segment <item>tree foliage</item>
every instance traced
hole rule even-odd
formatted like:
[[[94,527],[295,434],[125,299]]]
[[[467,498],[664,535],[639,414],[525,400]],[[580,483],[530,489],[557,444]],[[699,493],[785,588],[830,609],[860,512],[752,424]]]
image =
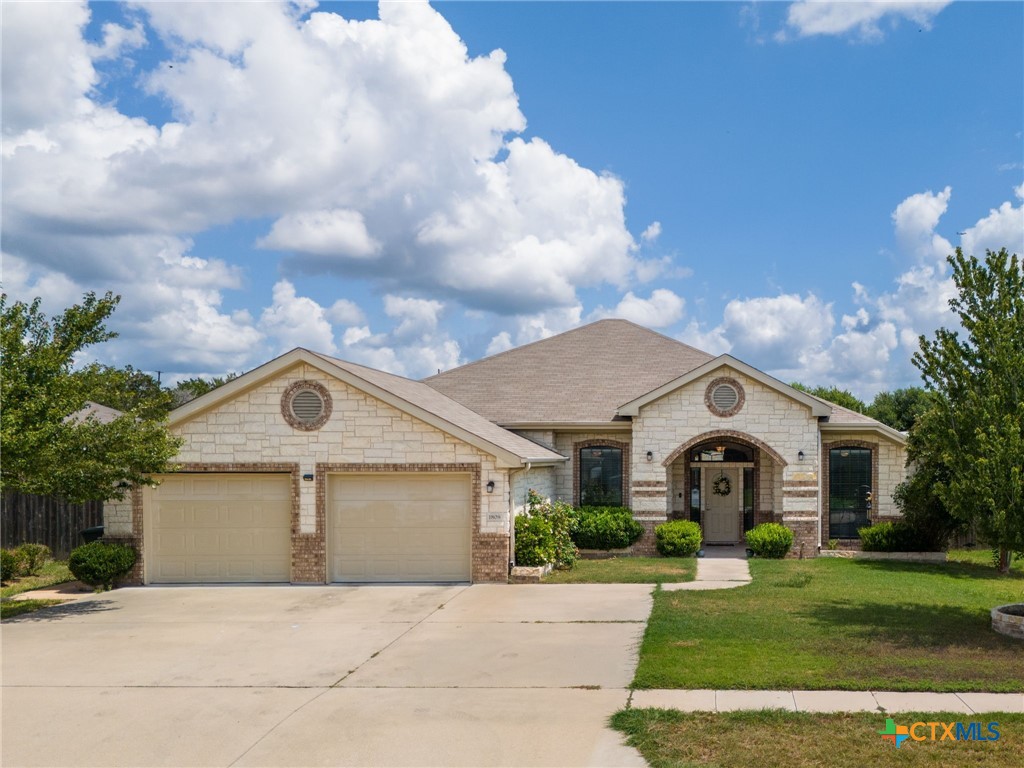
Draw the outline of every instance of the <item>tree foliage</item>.
[[[929,393],[921,387],[911,387],[888,392],[879,392],[866,410],[867,415],[899,431],[909,432],[919,416],[929,407]]]
[[[840,389],[836,384],[828,387],[822,386],[809,387],[799,382],[792,382],[789,386],[853,411],[866,414],[867,408],[866,404],[846,389]]]
[[[2,377],[0,381],[0,440],[3,448],[0,487],[27,493],[59,496],[73,502],[122,498],[130,486],[148,483],[147,474],[165,470],[180,443],[165,430],[162,422],[171,400],[151,378],[131,368],[118,369],[96,364],[75,368],[76,357],[85,349],[115,337],[104,325],[120,300],[108,291],[102,298],[88,292],[82,302],[49,319],[40,309],[41,301],[8,303],[6,295],[0,296],[2,323]],[[125,415],[108,423],[76,416],[89,399],[125,411]]]
[[[914,360],[932,397],[932,406],[917,419],[909,444],[910,458],[931,467],[945,468],[935,476],[934,492],[955,517],[976,522],[981,537],[1000,549],[1000,568],[1008,569],[1008,552],[1024,550],[1024,341],[1024,274],[1017,255],[1010,256],[1005,249],[987,252],[984,263],[958,249],[949,259],[959,294],[949,304],[958,317],[966,335],[942,327],[931,340],[922,336]]]
[[[238,374],[233,372],[225,375],[208,378],[194,377],[180,381],[168,391],[173,401],[173,407],[179,407],[237,378]]]

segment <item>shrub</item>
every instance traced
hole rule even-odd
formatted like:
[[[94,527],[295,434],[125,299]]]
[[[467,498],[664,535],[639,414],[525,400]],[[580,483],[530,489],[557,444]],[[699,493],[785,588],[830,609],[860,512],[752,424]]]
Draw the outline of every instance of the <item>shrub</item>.
[[[783,558],[792,547],[794,540],[793,532],[781,524],[775,523],[763,523],[747,532],[746,537],[747,546],[759,557],[779,559]]]
[[[0,552],[0,581],[7,581],[24,574],[24,559],[18,551],[9,549],[2,549]]]
[[[655,529],[656,549],[662,555],[668,557],[681,557],[693,555],[700,549],[702,538],[700,526],[696,522],[690,521],[678,520],[659,525]]]
[[[914,526],[902,520],[884,522],[858,529],[858,533],[861,539],[863,551],[890,552],[905,552],[928,551],[935,549],[935,537],[929,533],[924,533]]]
[[[576,511],[575,521],[572,533],[573,542],[580,548],[609,550],[628,547],[640,538],[644,531],[642,524],[635,520],[630,509],[623,507],[583,507]]]
[[[515,550],[516,564],[522,566],[541,566],[554,561],[555,557],[554,534],[551,522],[541,515],[518,515],[515,519]]]
[[[137,555],[133,548],[121,544],[96,541],[80,546],[72,551],[68,563],[69,569],[75,578],[93,587],[110,589],[115,581],[127,574],[135,563]]]
[[[570,535],[575,523],[575,513],[570,505],[559,501],[553,502],[546,500],[531,489],[528,494],[527,514],[515,517],[516,546],[516,564],[524,566],[539,566],[550,562],[561,568],[572,568],[578,557],[578,550]]]
[[[22,558],[24,565],[24,573],[27,575],[38,575],[42,567],[51,557],[51,551],[49,547],[42,544],[30,543],[26,543],[19,546],[16,551]]]

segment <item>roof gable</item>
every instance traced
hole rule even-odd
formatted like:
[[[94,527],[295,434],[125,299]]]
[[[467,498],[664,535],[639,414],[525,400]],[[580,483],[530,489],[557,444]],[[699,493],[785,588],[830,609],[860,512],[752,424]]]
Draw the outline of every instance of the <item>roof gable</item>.
[[[380,371],[297,348],[172,411],[169,417],[169,426],[180,424],[265,382],[301,363],[306,364],[476,447],[493,456],[504,466],[521,466],[526,463],[549,463],[565,461],[564,457],[525,438],[505,430],[424,384]]]
[[[608,424],[616,419],[619,406],[713,359],[711,355],[626,320],[608,319],[589,324],[543,340],[512,349],[425,379],[424,383],[497,423],[508,426],[532,424]]]
[[[807,407],[814,417],[829,417],[832,413],[831,405],[824,401],[794,388],[770,376],[727,354],[723,354],[671,381],[643,395],[620,406],[618,415],[636,417],[642,407],[690,383],[719,369],[727,367],[737,371],[786,397],[796,401]]]

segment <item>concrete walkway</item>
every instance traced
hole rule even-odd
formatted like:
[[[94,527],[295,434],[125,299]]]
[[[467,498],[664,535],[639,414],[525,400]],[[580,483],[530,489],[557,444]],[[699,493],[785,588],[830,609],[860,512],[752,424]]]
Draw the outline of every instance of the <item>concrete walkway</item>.
[[[949,693],[858,691],[780,691],[722,690],[637,690],[632,693],[629,705],[633,708],[655,708],[676,709],[688,712],[702,711],[723,712],[740,710],[783,709],[796,712],[924,712],[949,712],[976,714],[999,712],[1024,713],[1024,693]]]
[[[696,579],[691,582],[667,583],[662,585],[662,589],[666,591],[691,590],[710,590],[740,587],[751,582],[751,576],[744,546],[706,546],[704,557],[698,559]]]

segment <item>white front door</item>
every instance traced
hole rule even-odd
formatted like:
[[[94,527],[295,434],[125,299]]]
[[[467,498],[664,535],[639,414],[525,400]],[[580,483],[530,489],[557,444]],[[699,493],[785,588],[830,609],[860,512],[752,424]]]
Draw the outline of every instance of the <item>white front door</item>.
[[[740,468],[703,468],[706,478],[704,491],[706,500],[704,533],[706,543],[736,543],[739,539],[740,503],[742,496],[740,485]]]

